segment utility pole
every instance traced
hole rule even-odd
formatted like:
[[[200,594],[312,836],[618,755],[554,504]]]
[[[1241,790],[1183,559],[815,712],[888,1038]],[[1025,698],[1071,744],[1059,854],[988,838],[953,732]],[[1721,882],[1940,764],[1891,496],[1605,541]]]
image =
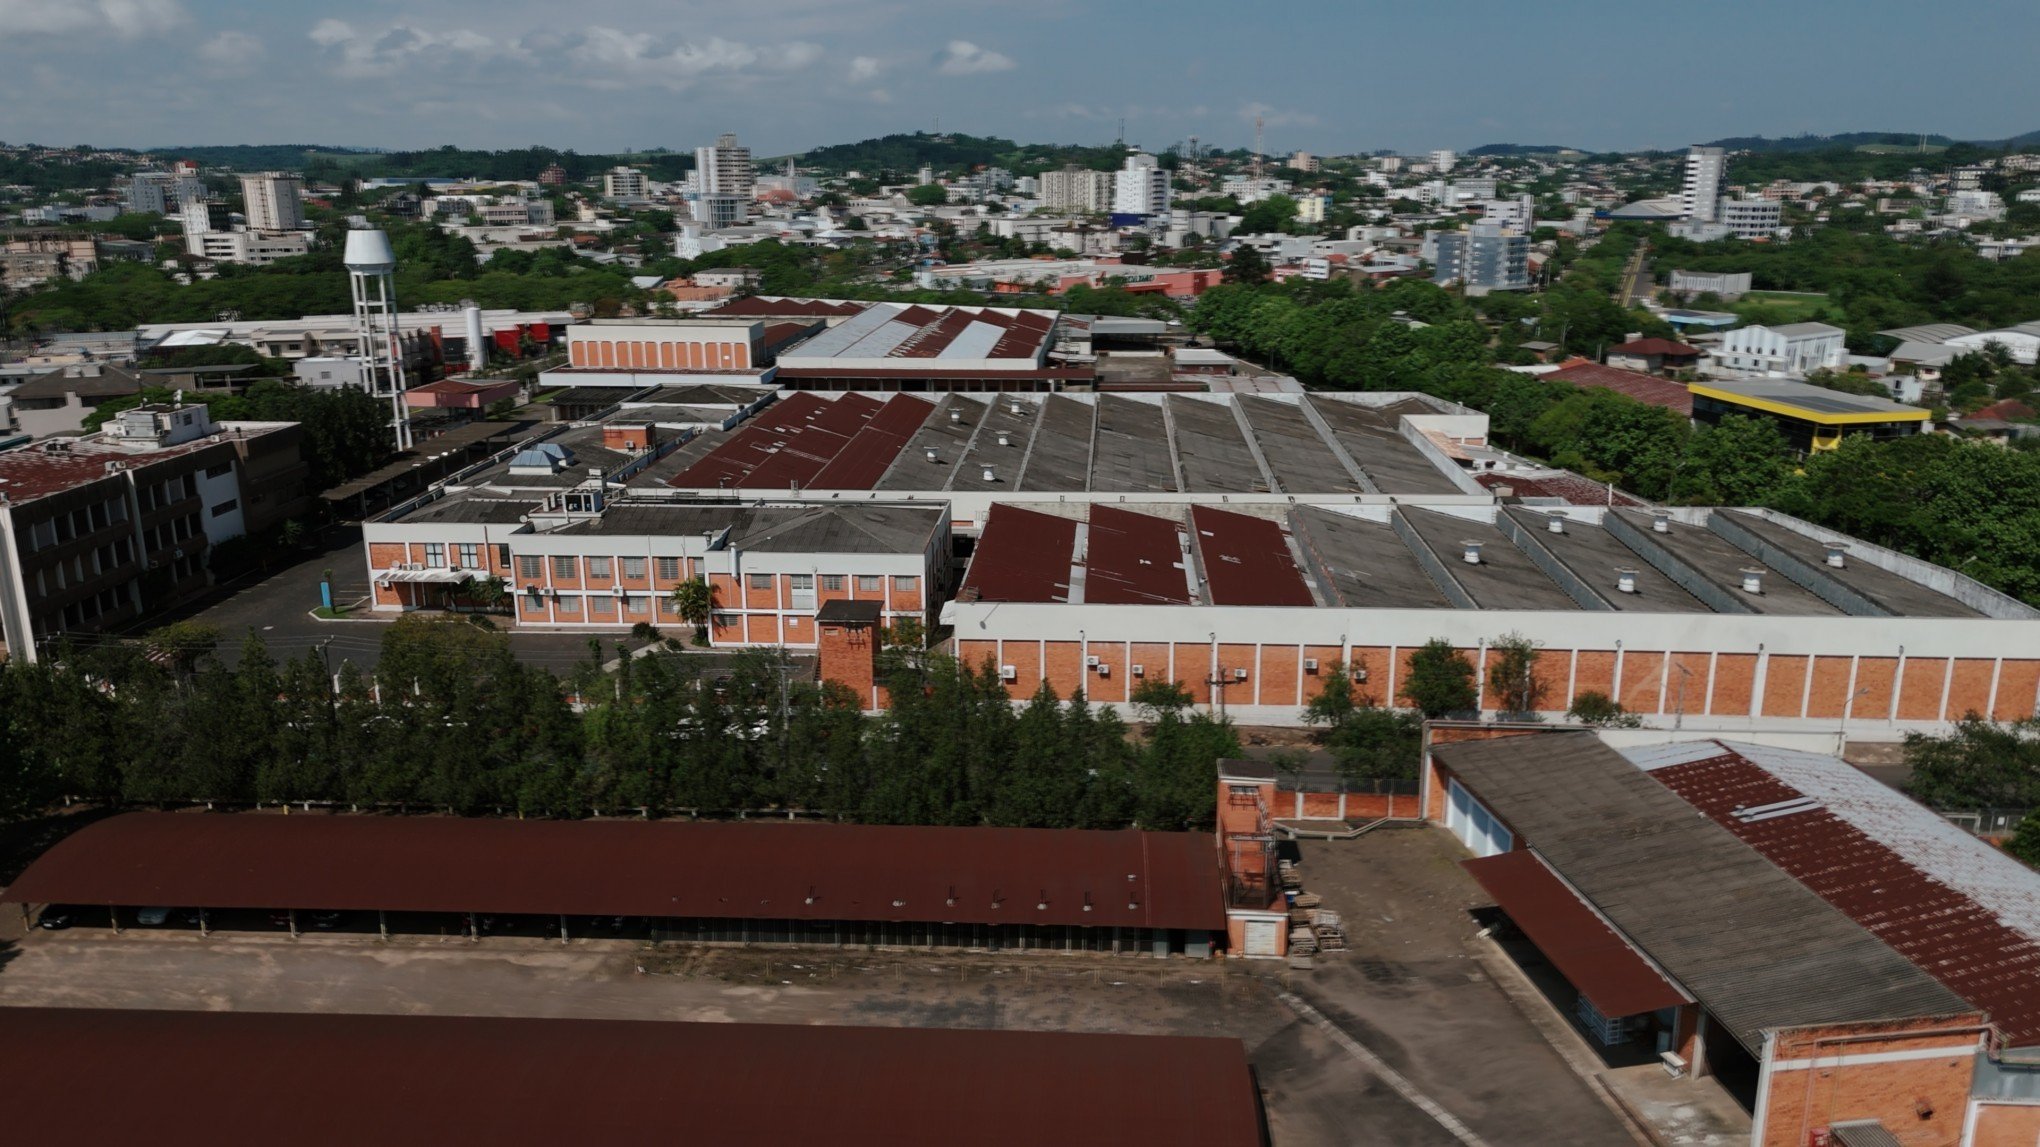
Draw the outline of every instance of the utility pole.
[[[1254,151],[1252,169],[1253,178],[1258,182],[1263,176],[1264,117],[1258,113],[1255,118],[1255,128]]]

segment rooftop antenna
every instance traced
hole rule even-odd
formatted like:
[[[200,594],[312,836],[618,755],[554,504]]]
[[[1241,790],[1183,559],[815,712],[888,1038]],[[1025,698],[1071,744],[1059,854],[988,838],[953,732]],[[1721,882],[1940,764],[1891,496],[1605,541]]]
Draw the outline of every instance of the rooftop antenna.
[[[405,398],[406,386],[393,280],[394,254],[387,234],[380,230],[355,230],[347,232],[343,260],[349,274],[355,319],[360,334],[364,385],[372,396],[389,400],[392,409],[391,426],[397,450],[407,450],[413,443],[408,407]]]
[[[1263,157],[1264,117],[1258,113],[1255,118],[1255,134],[1253,164],[1252,169],[1254,179],[1258,182],[1263,176]]]
[[[1124,132],[1125,122],[1124,117],[1120,117],[1118,121],[1118,135],[1116,141],[1116,145],[1123,146],[1124,142]]]

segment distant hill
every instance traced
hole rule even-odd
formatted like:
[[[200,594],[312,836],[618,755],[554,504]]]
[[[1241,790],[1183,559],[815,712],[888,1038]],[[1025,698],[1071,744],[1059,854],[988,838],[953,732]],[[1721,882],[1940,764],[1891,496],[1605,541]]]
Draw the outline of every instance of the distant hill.
[[[1583,149],[1558,145],[1527,145],[1508,143],[1490,143],[1472,149],[1465,154],[1473,156],[1514,156],[1568,152],[1585,153]]]
[[[1830,135],[1806,134],[1797,136],[1774,138],[1760,136],[1730,137],[1713,141],[1703,146],[1718,146],[1729,150],[1761,153],[1827,151],[1868,149],[1897,153],[1924,147],[1930,152],[1963,146],[1991,150],[2040,148],[2040,131],[2032,131],[2008,139],[1986,140],[1962,140],[1936,133],[1898,132],[1855,132]]]
[[[894,134],[853,143],[824,146],[793,156],[803,166],[831,172],[858,171],[873,177],[887,172],[906,176],[927,165],[938,171],[951,171],[983,166],[1001,166],[1022,175],[1070,164],[1103,170],[1118,169],[1128,149],[1123,145],[1024,144],[998,137],[977,137],[966,134],[917,132]]]
[[[302,144],[276,144],[272,145],[245,145],[162,147],[149,149],[141,154],[166,162],[182,159],[189,159],[203,166],[214,166],[243,171],[279,170],[299,170],[317,157],[335,157],[377,155],[377,150]]]

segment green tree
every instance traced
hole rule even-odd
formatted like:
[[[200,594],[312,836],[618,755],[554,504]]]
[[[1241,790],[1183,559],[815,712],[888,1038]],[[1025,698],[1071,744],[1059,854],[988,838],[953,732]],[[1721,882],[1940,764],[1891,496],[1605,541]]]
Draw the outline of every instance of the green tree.
[[[1289,196],[1277,194],[1253,203],[1245,209],[1235,230],[1239,234],[1250,235],[1287,232],[1295,221],[1298,210],[1297,202]]]
[[[1400,695],[1428,719],[1474,710],[1477,703],[1474,665],[1446,639],[1436,637],[1411,653],[1409,670],[1401,684]]]
[[[2004,847],[2008,853],[2030,866],[2040,869],[2040,812],[2030,812],[2020,820],[2013,835]]]
[[[705,644],[707,640],[707,629],[714,610],[714,598],[713,587],[705,578],[697,577],[680,582],[671,593],[671,599],[676,611],[683,621],[693,626],[695,630],[694,640],[696,644]]]
[[[948,189],[939,184],[932,183],[917,186],[908,190],[906,196],[909,203],[921,207],[932,207],[946,205],[950,200]]]
[[[1487,675],[1489,688],[1496,699],[1498,708],[1505,719],[1518,721],[1536,720],[1542,701],[1543,688],[1536,678],[1535,667],[1540,655],[1537,643],[1522,634],[1512,632],[1497,639],[1490,645],[1490,662]]]
[[[1717,425],[1703,429],[1689,439],[1684,457],[1678,465],[1670,494],[1673,499],[1693,504],[1743,506],[1765,505],[1778,496],[1794,474],[1787,458],[1787,445],[1774,420],[1730,414]]]
[[[2029,718],[2013,723],[1997,723],[1969,713],[1945,736],[1908,732],[1904,742],[1904,757],[1911,771],[1906,787],[1909,795],[1936,809],[2010,808],[2040,808],[2040,718]]]
[[[1628,712],[1621,704],[1602,692],[1587,689],[1577,694],[1567,712],[1568,719],[1573,723],[1595,727],[1626,728],[1640,727],[1642,723],[1640,716]]]
[[[1258,249],[1244,245],[1233,247],[1222,275],[1223,282],[1249,285],[1265,282],[1272,275],[1272,269],[1268,261]]]

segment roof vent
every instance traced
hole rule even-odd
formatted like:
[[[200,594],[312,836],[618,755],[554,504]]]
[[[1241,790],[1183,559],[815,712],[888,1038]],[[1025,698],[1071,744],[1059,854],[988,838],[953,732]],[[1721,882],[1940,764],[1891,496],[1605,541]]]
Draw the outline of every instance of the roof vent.
[[[1011,400],[1009,409],[1012,414],[1017,415],[1023,414],[1024,410],[1022,401],[1018,399]]]
[[[961,424],[962,420],[962,412],[957,409],[952,409],[949,413],[949,420],[953,423]]]
[[[1826,565],[1833,568],[1845,568],[1847,544],[1838,542],[1825,543],[1824,549]]]
[[[1011,443],[1010,435],[1006,432],[1001,431],[997,436],[997,442],[1000,447],[1010,447]]]
[[[992,483],[997,481],[995,469],[992,465],[987,465],[983,468],[982,475],[985,482]]]
[[[939,462],[939,455],[937,449],[930,447],[925,449],[925,455],[928,462],[933,463]]]
[[[1626,594],[1637,594],[1637,582],[1639,571],[1635,568],[1617,567],[1618,579],[1617,588],[1619,592]]]
[[[1763,578],[1766,571],[1761,567],[1744,567],[1740,570],[1741,578],[1741,586],[1744,592],[1761,595],[1763,591]]]
[[[1465,563],[1478,565],[1482,563],[1482,553],[1483,543],[1476,540],[1464,540],[1461,544],[1463,548],[1462,558]]]
[[[1547,518],[1547,531],[1556,534],[1563,534],[1565,530],[1565,516],[1554,511]]]
[[[1670,514],[1662,512],[1653,512],[1652,517],[1652,531],[1662,534],[1668,534],[1670,530]]]

